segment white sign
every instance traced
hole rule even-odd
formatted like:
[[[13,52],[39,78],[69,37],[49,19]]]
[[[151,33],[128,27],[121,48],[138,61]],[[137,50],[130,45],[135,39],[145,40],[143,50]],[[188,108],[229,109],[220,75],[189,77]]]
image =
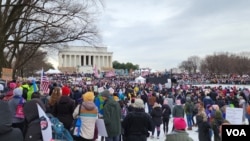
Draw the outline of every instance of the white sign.
[[[98,131],[98,135],[101,136],[107,137],[108,136],[107,133],[104,121],[103,119],[98,119],[96,120],[96,124]]]
[[[235,125],[239,124],[238,125],[243,123],[242,116],[243,118],[243,109],[241,108],[236,108],[226,107],[226,121],[227,119],[230,123],[231,124]]]

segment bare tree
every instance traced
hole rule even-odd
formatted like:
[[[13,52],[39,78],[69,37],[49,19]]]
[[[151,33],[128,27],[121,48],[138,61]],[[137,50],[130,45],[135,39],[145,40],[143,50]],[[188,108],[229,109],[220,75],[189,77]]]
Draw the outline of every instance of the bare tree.
[[[192,56],[188,58],[188,63],[189,61],[192,68],[193,73],[196,73],[198,68],[200,67],[201,60],[200,57],[196,56]]]
[[[205,57],[205,58],[201,63],[201,72],[204,73],[208,73],[225,74],[234,74],[234,73],[242,75],[243,74],[249,74],[250,70],[250,58],[244,56],[240,56],[235,54],[224,53],[220,53],[218,54],[210,55]]]
[[[20,68],[26,62],[32,58],[39,48],[48,47],[52,48],[59,44],[66,43],[70,41],[81,40],[88,44],[92,44],[96,42],[100,39],[98,35],[98,31],[94,23],[94,17],[93,15],[95,6],[97,6],[95,1],[89,0],[81,1],[73,0],[7,0],[1,1],[0,20],[0,68],[5,67],[11,67],[13,61],[18,60],[20,61],[16,65],[12,66],[15,70]],[[25,57],[21,62],[18,58],[19,54],[24,54],[25,50]]]
[[[189,57],[186,61],[181,62],[181,63],[179,67],[181,69],[183,69],[189,72],[190,73],[196,73],[199,66],[200,66],[201,60],[198,56],[193,56]]]
[[[188,61],[182,61],[179,67],[181,69],[185,71],[188,71],[188,73],[192,73],[192,62]]]
[[[16,72],[17,73],[16,76],[25,77],[37,75],[36,72],[42,69],[40,68],[43,68],[45,70],[52,69],[54,68],[52,64],[50,63],[48,63],[47,58],[47,52],[38,50],[34,55],[29,61],[29,62],[24,65],[21,66],[23,67],[18,68]],[[18,65],[19,62],[18,59],[13,63]],[[22,55],[25,56],[25,54]],[[20,58],[22,57],[21,55]],[[14,75],[13,77],[15,77]]]

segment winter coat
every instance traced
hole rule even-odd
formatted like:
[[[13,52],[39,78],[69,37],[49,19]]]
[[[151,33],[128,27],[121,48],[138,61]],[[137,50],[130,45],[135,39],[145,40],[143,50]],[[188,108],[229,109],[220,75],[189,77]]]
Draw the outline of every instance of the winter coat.
[[[166,140],[164,141],[192,141],[194,140],[190,137],[189,136],[187,132],[182,130],[175,130],[171,133],[166,135]]]
[[[192,103],[190,99],[186,101],[188,102],[185,103],[184,109],[186,114],[188,115],[192,115],[193,114],[194,106],[193,101]]]
[[[86,101],[88,102],[83,102],[83,103],[78,105],[75,109],[73,115],[74,119],[75,118],[78,116],[79,112],[79,107],[80,109],[81,127],[81,131],[80,136],[85,139],[93,139],[94,135],[95,125],[96,120],[98,117],[98,109],[94,103],[95,102]],[[81,105],[81,109],[80,107]]]
[[[211,141],[211,137],[210,136],[209,131],[211,128],[210,124],[207,122],[207,118],[203,116],[206,116],[205,112],[203,115],[197,115],[196,118],[197,123],[198,127],[198,137],[199,141]]]
[[[156,101],[156,97],[154,96],[149,96],[148,99],[148,105],[149,105],[153,106]]]
[[[212,130],[213,128],[214,137],[214,141],[221,141],[221,138],[219,134],[219,128],[223,121],[223,119],[221,111],[217,110],[216,109],[215,114],[211,122]]]
[[[159,104],[158,104],[154,106],[150,114],[152,118],[153,122],[155,126],[160,126],[162,123],[162,109]]]
[[[43,103],[40,99],[34,98],[33,99],[25,103],[24,108],[25,122],[26,120],[25,124],[24,135],[25,133],[24,141],[41,141],[43,140],[42,137],[40,122],[38,111],[37,104],[38,103],[45,112],[45,107]]]
[[[185,115],[184,110],[184,109],[182,105],[175,105],[173,108],[173,112],[172,113],[173,117],[184,117],[184,113]]]
[[[207,96],[203,99],[204,107],[205,108],[209,105],[213,105],[214,103],[212,99],[208,96]]]
[[[61,121],[66,129],[70,130],[71,124],[72,126],[73,118],[73,113],[75,108],[75,104],[74,100],[73,100],[68,96],[61,96],[58,102],[54,105],[53,114],[53,115],[59,119],[59,121]]]
[[[152,132],[154,128],[152,119],[151,118],[148,114],[144,112],[144,109],[141,109],[135,108],[135,110],[127,115],[123,121],[122,124],[122,126],[124,130],[124,141],[146,141],[148,136],[149,136],[149,132]]]
[[[10,125],[12,125],[12,116],[9,107],[8,103],[1,100],[0,101],[0,132],[0,141],[23,141],[23,135],[20,129],[18,128],[14,128]]]
[[[117,136],[121,134],[121,121],[120,123],[121,117],[121,108],[119,103],[115,101],[114,101],[112,97],[110,97],[106,100],[105,100],[103,108],[103,117],[105,125],[107,131],[108,137],[112,137]]]
[[[171,114],[171,109],[169,105],[167,104],[163,104],[162,107],[162,118],[165,119],[169,119]]]

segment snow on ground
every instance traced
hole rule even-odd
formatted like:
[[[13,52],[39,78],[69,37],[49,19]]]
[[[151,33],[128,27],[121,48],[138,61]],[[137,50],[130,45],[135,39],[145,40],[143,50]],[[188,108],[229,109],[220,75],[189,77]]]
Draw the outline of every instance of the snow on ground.
[[[161,126],[161,130],[160,137],[159,139],[155,138],[157,137],[156,134],[156,129],[155,132],[154,138],[148,137],[147,141],[165,141],[166,137],[166,135],[164,135],[163,128],[162,124]],[[198,138],[198,132],[195,132],[199,129],[196,127],[192,127],[192,130],[186,130],[191,138],[194,140],[192,141],[199,141]],[[168,133],[170,133],[173,127],[173,122],[172,117],[169,122],[169,129]],[[148,109],[146,104],[145,108],[145,112],[149,113],[148,112]],[[247,120],[246,119],[245,124],[248,124]],[[99,137],[98,141],[101,141]],[[212,136],[212,141],[213,141],[213,137]],[[186,121],[186,118],[185,119]],[[151,137],[151,134],[150,135]]]
[[[188,132],[190,137],[195,141],[199,141],[198,138],[198,132],[195,131],[197,131],[197,127],[193,127],[193,129],[191,130],[185,130]],[[154,137],[155,136],[153,139],[150,137],[149,136],[148,141],[165,141],[166,137],[166,135],[164,135],[163,131],[163,127],[161,124],[161,130],[160,137],[158,140],[156,137],[156,130],[155,133]],[[169,125],[169,129],[170,131],[168,132],[169,134],[171,130],[172,130],[173,124],[172,120],[171,119]]]

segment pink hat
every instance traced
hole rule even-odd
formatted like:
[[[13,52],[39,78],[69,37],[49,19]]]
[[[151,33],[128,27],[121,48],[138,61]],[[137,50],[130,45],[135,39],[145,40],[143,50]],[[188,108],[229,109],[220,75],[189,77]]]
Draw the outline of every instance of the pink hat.
[[[11,82],[9,85],[9,86],[11,89],[15,89],[16,87],[16,83]]]
[[[179,118],[174,118],[173,121],[173,125],[175,130],[185,130],[186,126],[186,123],[184,118],[178,117]]]

